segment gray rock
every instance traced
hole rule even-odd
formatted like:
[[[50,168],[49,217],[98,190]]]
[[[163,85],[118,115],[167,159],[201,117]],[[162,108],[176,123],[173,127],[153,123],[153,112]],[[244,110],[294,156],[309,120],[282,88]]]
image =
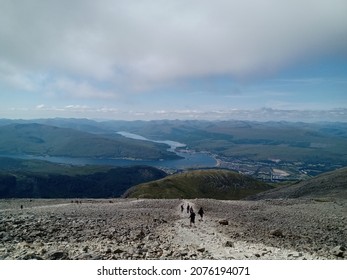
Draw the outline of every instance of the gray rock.
[[[288,257],[296,258],[299,258],[303,256],[304,255],[300,252],[295,252],[294,253],[290,253],[289,252]]]
[[[226,220],[219,220],[219,224],[222,225],[227,225],[230,223]]]
[[[181,252],[180,250],[180,254],[182,257],[187,256],[189,252],[186,250],[182,250]]]
[[[116,254],[120,254],[124,252],[125,251],[119,248],[115,249],[114,252]]]
[[[197,251],[202,253],[206,250],[205,247],[201,247],[197,248]]]
[[[282,230],[278,229],[274,229],[276,230],[271,230],[270,233],[271,236],[280,237],[284,237]]]
[[[58,251],[54,252],[50,254],[49,255],[49,259],[54,260],[64,260],[68,259],[68,253],[64,251]]]
[[[3,235],[2,240],[3,242],[7,242],[12,240],[12,239],[10,235],[6,233],[6,234]]]
[[[231,247],[229,248],[234,247],[234,243],[231,241],[226,241],[225,245],[223,246],[227,247]]]
[[[26,260],[43,260],[43,258],[35,253],[29,253],[25,255],[21,258],[23,259]]]
[[[346,251],[345,247],[341,246],[337,246],[332,249],[332,254],[338,257],[343,258],[344,258],[345,252]]]

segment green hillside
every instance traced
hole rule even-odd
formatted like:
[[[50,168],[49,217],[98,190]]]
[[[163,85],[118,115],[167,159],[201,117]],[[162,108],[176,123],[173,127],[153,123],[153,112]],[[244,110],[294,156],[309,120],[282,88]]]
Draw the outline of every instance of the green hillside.
[[[35,160],[24,160],[4,158],[0,158],[0,198],[100,198],[119,197],[128,189],[133,186],[138,184],[155,180],[165,177],[168,174],[158,169],[147,166],[115,167],[99,166],[70,166]]]
[[[250,195],[270,189],[271,187],[250,177],[226,170],[214,170],[203,170],[191,171],[172,175],[159,180],[139,185],[130,189],[125,193],[124,197],[141,198],[202,198],[225,199],[240,199]]]
[[[256,195],[246,198],[250,200],[273,199],[303,198],[323,198],[327,199],[334,198],[347,199],[347,167],[339,169],[333,171],[324,173],[307,180],[288,185],[282,186]]]
[[[178,157],[175,153],[169,152],[166,145],[144,141],[140,141],[119,136],[109,137],[68,128],[61,128],[53,126],[32,123],[30,124],[12,124],[0,127],[0,154],[19,155],[27,154],[45,156],[45,155],[54,156],[81,157],[125,158],[132,158],[153,160],[162,159],[177,159]]]

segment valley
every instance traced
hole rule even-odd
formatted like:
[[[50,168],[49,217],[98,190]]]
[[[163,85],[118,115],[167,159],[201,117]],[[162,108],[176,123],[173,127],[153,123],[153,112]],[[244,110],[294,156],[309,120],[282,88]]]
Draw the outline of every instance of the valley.
[[[231,121],[185,121],[173,120],[151,121],[96,121],[85,119],[58,119],[14,120],[0,119],[0,155],[10,157],[46,160],[62,164],[79,165],[103,165],[118,166],[147,165],[159,168],[170,174],[184,170],[216,167],[230,169],[266,182],[279,182],[304,180],[322,173],[340,168],[347,165],[347,127],[345,123],[306,123]]]
[[[46,260],[148,260],[152,259],[171,260],[204,259],[247,260],[338,260],[346,258],[347,147],[347,126],[343,123],[266,123],[233,121],[223,122],[189,121],[99,121],[72,119],[41,119],[35,120],[0,120],[0,260],[24,260],[29,259]],[[197,216],[194,225],[190,226],[188,213],[180,210],[189,204],[196,211],[202,206],[206,214],[202,220]]]

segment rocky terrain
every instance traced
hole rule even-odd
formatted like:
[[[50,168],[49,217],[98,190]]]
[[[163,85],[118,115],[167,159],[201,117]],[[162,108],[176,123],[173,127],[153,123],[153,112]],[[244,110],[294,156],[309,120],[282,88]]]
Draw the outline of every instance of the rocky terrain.
[[[223,201],[207,199],[180,200],[126,199],[100,200],[36,200],[13,199],[9,200],[0,200],[0,259],[20,260],[25,259],[144,259],[342,259],[346,258],[347,232],[347,205],[346,200],[333,199],[327,200],[301,199],[280,199],[253,201]],[[201,222],[197,215],[195,225],[190,228],[188,215],[185,209],[181,212],[181,204],[186,207],[188,203],[197,211],[200,207],[204,208],[206,214]]]

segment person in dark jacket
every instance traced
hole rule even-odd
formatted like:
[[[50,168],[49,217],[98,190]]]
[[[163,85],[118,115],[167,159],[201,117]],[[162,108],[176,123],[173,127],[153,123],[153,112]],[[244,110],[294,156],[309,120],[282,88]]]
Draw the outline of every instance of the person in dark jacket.
[[[201,207],[198,212],[199,216],[200,214],[201,220],[202,222],[203,219],[204,211],[202,207]]]
[[[193,210],[190,214],[190,226],[195,225],[195,217],[196,215],[194,211]]]

